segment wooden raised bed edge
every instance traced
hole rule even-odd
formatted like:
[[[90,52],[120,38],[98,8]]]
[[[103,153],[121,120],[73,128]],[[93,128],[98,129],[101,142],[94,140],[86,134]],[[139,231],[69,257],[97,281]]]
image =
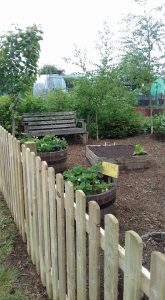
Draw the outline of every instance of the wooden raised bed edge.
[[[93,164],[100,161],[106,161],[112,163],[118,164],[120,166],[120,170],[124,169],[125,170],[142,169],[149,168],[151,164],[151,155],[148,154],[144,155],[138,155],[127,157],[110,158],[106,157],[100,157],[95,154],[89,147],[100,147],[103,145],[86,145],[86,156],[90,163]],[[113,146],[106,146],[109,147],[116,147],[112,145]]]

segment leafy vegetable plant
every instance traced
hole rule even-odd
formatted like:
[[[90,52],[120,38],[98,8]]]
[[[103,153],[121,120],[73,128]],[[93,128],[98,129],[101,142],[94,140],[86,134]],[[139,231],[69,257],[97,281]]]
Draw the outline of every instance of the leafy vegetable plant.
[[[146,150],[145,152],[144,149],[141,144],[136,144],[134,150],[133,155],[143,155],[147,154]]]
[[[88,168],[83,167],[79,165],[76,166],[71,169],[64,171],[63,175],[65,180],[70,181],[72,182],[75,190],[81,190],[87,195],[100,193],[105,191],[110,188],[113,184],[105,182],[104,177],[104,176],[101,172],[101,167],[102,169],[101,163],[97,163]]]
[[[59,138],[55,136],[45,135],[44,137],[39,139],[38,137],[26,138],[24,138],[20,139],[20,142],[23,143],[27,141],[33,141],[37,144],[36,145],[37,152],[51,152],[58,151],[66,149],[67,145],[65,138]]]

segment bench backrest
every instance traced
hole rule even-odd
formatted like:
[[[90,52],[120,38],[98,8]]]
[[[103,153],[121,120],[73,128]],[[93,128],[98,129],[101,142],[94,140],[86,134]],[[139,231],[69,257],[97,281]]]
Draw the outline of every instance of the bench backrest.
[[[74,112],[48,112],[44,113],[30,113],[32,114],[27,113],[22,115],[22,118],[21,123],[24,127],[25,132],[36,131],[34,130],[40,131],[49,130],[68,129],[75,128],[76,126],[76,113]]]

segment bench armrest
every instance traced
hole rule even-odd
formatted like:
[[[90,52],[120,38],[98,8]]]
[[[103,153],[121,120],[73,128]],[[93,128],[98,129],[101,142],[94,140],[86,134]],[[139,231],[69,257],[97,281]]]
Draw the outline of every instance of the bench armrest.
[[[86,130],[86,123],[85,119],[79,119],[78,118],[77,123],[81,123],[81,125],[85,132]]]

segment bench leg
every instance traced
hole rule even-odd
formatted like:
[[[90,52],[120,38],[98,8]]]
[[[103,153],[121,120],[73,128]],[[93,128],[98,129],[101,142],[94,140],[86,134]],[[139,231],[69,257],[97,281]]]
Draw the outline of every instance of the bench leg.
[[[86,133],[82,135],[82,140],[84,146],[87,142],[88,140],[88,133]]]

